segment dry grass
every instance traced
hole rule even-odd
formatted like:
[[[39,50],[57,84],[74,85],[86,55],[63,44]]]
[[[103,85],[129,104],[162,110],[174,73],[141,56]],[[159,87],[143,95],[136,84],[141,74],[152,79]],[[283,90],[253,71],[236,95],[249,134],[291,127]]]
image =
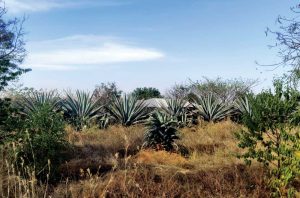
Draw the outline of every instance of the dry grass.
[[[15,151],[15,143],[11,143],[6,145],[5,147],[1,145],[0,148],[0,197],[29,198],[41,197],[46,196],[48,188],[48,184],[39,184],[35,176],[35,172],[29,167],[22,166],[18,167],[11,163],[14,159],[15,155],[9,155],[8,152],[11,151]]]
[[[188,163],[188,160],[179,154],[175,153],[171,153],[164,151],[144,150],[142,151],[140,151],[136,156],[136,162],[140,164],[146,164],[172,166],[182,167]]]
[[[268,197],[269,192],[265,187],[263,170],[258,166],[247,167],[233,155],[241,151],[236,147],[237,143],[234,137],[234,133],[241,129],[241,126],[229,121],[215,124],[210,123],[192,128],[181,129],[182,139],[177,142],[181,152],[186,154],[185,156],[175,153],[168,153],[164,151],[140,150],[143,140],[144,128],[140,126],[128,127],[114,126],[105,130],[91,129],[78,133],[67,127],[67,139],[74,144],[73,159],[61,166],[62,180],[58,185],[49,188],[49,195],[56,197],[80,198],[107,197],[218,197]]]
[[[196,166],[198,170],[199,169],[204,170],[208,168],[218,168],[226,166],[230,166],[242,163],[242,161],[237,159],[236,154],[242,151],[237,147],[237,142],[234,133],[239,132],[242,128],[242,126],[236,124],[231,121],[226,121],[218,123],[207,123],[202,126],[197,126],[191,129],[187,128],[182,130],[182,139],[178,143],[188,150],[189,154],[189,162]]]

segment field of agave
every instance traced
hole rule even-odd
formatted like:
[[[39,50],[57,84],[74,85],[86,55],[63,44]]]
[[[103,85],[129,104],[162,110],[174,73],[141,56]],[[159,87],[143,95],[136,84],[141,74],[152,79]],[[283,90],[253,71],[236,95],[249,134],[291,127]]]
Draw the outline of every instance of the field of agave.
[[[255,95],[248,89],[243,92],[232,90],[230,83],[226,86],[208,86],[213,89],[198,84],[192,85],[183,97],[168,97],[157,99],[142,99],[133,94],[107,94],[105,99],[98,94],[81,91],[59,93],[55,91],[28,91],[24,93],[10,93],[10,98],[2,101],[3,114],[1,122],[0,138],[1,150],[1,161],[0,192],[2,197],[123,197],[196,197],[202,196],[217,197],[244,197],[250,195],[254,197],[283,196],[297,196],[300,170],[300,160],[299,155],[300,139],[298,130],[299,116],[299,92],[280,80],[274,80],[274,92],[267,90]],[[220,90],[224,93],[231,93],[230,97],[225,97]]]

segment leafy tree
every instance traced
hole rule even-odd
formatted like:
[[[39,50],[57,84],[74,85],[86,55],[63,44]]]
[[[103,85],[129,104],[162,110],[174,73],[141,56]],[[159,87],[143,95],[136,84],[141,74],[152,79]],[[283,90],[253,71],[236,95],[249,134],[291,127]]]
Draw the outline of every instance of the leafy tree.
[[[22,74],[31,70],[29,69],[24,69],[19,66],[23,61],[26,54],[24,38],[23,22],[24,21],[17,18],[11,19],[6,19],[6,9],[2,6],[0,9],[0,92],[7,86],[9,82],[15,80]]]
[[[261,163],[266,167],[270,168],[270,184],[274,191],[274,196],[282,196],[291,195],[293,191],[291,184],[300,172],[300,160],[296,157],[295,153],[299,152],[300,146],[299,132],[295,128],[296,123],[293,121],[299,120],[298,99],[299,93],[294,90],[284,86],[281,80],[274,81],[275,93],[272,93],[271,90],[265,91],[255,96],[249,98],[249,103],[251,107],[251,111],[244,111],[243,120],[244,124],[247,128],[247,130],[243,130],[236,135],[239,140],[239,147],[246,149],[246,152],[239,156],[245,160],[247,164],[251,164],[251,161],[254,159]]]
[[[145,87],[141,88],[136,88],[132,93],[132,95],[136,97],[136,98],[140,100],[142,99],[147,100],[145,99],[156,98],[160,98],[162,97],[160,91],[158,89],[151,87]]]

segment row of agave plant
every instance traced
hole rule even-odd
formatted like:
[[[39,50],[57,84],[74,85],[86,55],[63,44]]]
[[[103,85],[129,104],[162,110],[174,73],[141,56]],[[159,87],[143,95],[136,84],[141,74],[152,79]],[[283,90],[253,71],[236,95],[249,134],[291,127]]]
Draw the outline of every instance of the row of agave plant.
[[[50,105],[53,111],[62,112],[67,122],[73,126],[79,131],[90,126],[97,125],[101,128],[105,128],[111,124],[120,124],[124,126],[129,126],[141,123],[145,124],[147,131],[145,137],[145,147],[152,147],[154,148],[161,147],[166,150],[172,150],[174,147],[174,140],[179,138],[177,131],[179,128],[193,125],[200,119],[211,122],[215,122],[220,121],[229,117],[233,117],[238,115],[245,111],[251,112],[247,98],[241,99],[230,105],[222,103],[220,100],[210,95],[203,96],[195,94],[191,94],[189,100],[177,99],[166,99],[166,104],[161,104],[159,108],[152,109],[147,107],[145,101],[139,100],[132,96],[125,95],[122,97],[112,96],[111,104],[101,105],[101,101],[89,93],[77,90],[75,93],[70,92],[66,92],[65,96],[61,97],[54,91],[47,92],[39,91],[32,92],[16,100],[16,104],[23,114],[27,114],[38,109],[42,105]]]

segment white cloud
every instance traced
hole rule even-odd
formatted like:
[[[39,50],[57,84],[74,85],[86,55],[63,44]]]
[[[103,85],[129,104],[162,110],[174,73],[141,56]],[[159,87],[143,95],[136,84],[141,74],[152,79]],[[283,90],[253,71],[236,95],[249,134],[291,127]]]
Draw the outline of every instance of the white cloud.
[[[8,9],[9,13],[21,13],[45,11],[53,9],[62,8],[74,7],[90,5],[91,6],[109,6],[120,5],[126,3],[125,0],[122,2],[114,0],[97,0],[99,1],[91,0],[5,0],[5,5]]]
[[[164,57],[163,53],[155,49],[139,47],[135,45],[123,42],[119,39],[110,37],[103,37],[91,35],[75,36],[46,41],[35,42],[29,43],[29,54],[27,59],[25,65],[32,68],[56,70],[62,70],[83,69],[91,66],[93,67],[105,64],[123,63],[127,62],[146,61],[159,59]]]

